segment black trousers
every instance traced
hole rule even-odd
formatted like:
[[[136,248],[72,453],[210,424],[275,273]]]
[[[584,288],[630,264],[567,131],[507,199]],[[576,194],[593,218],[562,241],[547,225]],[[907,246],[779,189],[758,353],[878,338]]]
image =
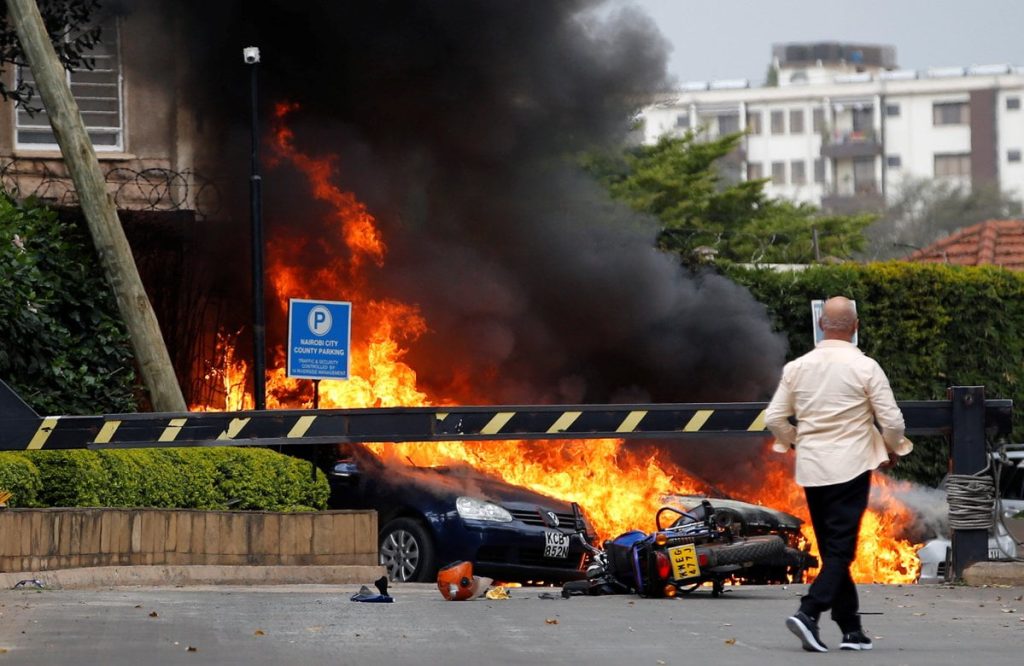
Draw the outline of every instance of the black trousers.
[[[870,487],[871,471],[867,471],[851,480],[838,484],[805,488],[805,493],[822,564],[818,575],[801,601],[800,610],[816,621],[824,611],[831,609],[831,616],[844,634],[861,629],[858,594],[850,573],[850,566],[855,557],[859,527],[868,503]]]

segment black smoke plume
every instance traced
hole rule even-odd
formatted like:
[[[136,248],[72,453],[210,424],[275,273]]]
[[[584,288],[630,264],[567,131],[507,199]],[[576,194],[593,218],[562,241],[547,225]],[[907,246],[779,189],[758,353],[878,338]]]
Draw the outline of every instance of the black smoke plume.
[[[747,400],[765,397],[772,389],[784,357],[784,341],[772,332],[764,310],[744,289],[715,274],[689,275],[674,258],[655,250],[656,225],[618,206],[572,164],[580,150],[625,140],[631,115],[665,83],[666,42],[646,15],[591,0],[376,0],[333,2],[194,2],[179,2],[195,84],[188,102],[207,131],[207,152],[223,172],[247,174],[249,80],[240,49],[253,44],[261,48],[260,80],[263,118],[274,101],[290,101],[302,105],[289,122],[303,151],[338,154],[338,183],[361,198],[377,218],[389,248],[385,265],[371,274],[373,291],[419,305],[431,329],[412,345],[408,359],[433,395],[452,395],[459,376],[474,375],[479,395],[456,398],[481,402]],[[282,166],[265,173],[266,226],[271,239],[301,235],[323,239],[332,233],[302,180]],[[346,294],[317,293],[315,297],[346,299]],[[247,221],[247,208],[241,206],[234,217]]]

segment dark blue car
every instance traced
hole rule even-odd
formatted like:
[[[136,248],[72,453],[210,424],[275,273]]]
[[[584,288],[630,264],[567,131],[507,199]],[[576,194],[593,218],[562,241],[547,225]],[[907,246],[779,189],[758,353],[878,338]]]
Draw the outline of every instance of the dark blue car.
[[[466,467],[417,468],[399,464],[387,465],[361,445],[345,445],[329,472],[331,509],[375,509],[378,513],[380,561],[393,581],[434,581],[439,567],[461,560],[473,562],[474,574],[509,582],[534,582],[559,583],[584,577],[586,554],[578,539],[572,537],[576,530],[571,505],[509,484]]]

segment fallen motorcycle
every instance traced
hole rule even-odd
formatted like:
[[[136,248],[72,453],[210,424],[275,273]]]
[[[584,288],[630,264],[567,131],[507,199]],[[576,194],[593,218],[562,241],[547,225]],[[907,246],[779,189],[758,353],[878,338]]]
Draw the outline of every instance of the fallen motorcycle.
[[[743,570],[778,562],[791,554],[779,535],[740,536],[734,513],[727,510],[718,510],[706,499],[691,511],[664,505],[655,516],[656,532],[630,531],[604,543],[602,549],[591,545],[586,538],[583,520],[578,505],[572,505],[577,526],[577,535],[591,556],[585,579],[566,583],[563,587],[563,596],[635,593],[645,597],[672,597],[692,591],[710,581],[712,596],[717,597],[723,592],[726,581],[733,577],[742,578]]]

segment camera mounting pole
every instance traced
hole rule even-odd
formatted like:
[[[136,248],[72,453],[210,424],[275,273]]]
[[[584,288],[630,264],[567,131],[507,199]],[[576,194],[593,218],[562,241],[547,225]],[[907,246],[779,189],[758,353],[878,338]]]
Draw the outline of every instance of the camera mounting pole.
[[[258,47],[247,47],[243,49],[243,61],[251,68],[251,165],[250,188],[251,239],[253,336],[253,384],[254,406],[255,410],[264,410],[266,406],[265,335],[264,290],[264,248],[261,200],[261,183],[259,151],[258,104],[258,65],[260,61],[260,53]]]

